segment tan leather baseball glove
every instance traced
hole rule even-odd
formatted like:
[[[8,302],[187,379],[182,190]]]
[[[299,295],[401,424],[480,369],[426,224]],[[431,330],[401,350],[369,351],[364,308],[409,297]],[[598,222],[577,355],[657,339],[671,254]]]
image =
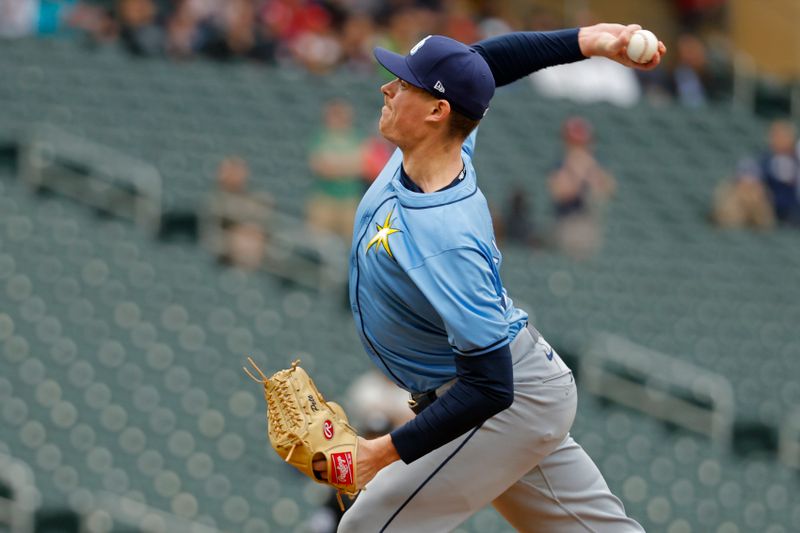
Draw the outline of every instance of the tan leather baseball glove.
[[[299,366],[300,360],[294,361],[289,369],[280,370],[268,379],[252,359],[247,359],[261,378],[255,377],[248,368],[243,368],[250,378],[263,385],[267,405],[268,437],[274,450],[288,463],[319,483],[328,484],[336,488],[341,506],[341,493],[353,496],[358,493],[356,468],[357,434],[349,424],[343,409],[335,402],[326,402],[305,370]],[[311,466],[313,462],[323,460],[327,463],[327,480],[321,479]]]

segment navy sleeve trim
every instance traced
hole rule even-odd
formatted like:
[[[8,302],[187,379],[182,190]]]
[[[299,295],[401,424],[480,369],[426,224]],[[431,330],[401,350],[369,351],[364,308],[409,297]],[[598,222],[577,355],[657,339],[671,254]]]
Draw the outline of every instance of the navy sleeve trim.
[[[579,28],[545,32],[515,32],[487,39],[474,44],[472,48],[482,55],[491,69],[497,87],[509,84],[538,70],[552,66],[575,62],[586,58],[580,50],[578,39]]]
[[[495,350],[478,356],[467,356],[455,355],[457,381],[449,390],[413,419],[391,433],[391,437],[401,459],[406,463],[410,463],[460,436],[510,406],[513,402],[514,395],[513,384],[513,367],[510,346],[506,344]]]
[[[497,347],[501,344],[508,341],[508,337],[503,337],[497,341],[487,346],[481,348],[477,348],[469,350],[462,350],[455,346],[450,346],[456,353],[464,355],[471,355],[478,354],[489,351]]]

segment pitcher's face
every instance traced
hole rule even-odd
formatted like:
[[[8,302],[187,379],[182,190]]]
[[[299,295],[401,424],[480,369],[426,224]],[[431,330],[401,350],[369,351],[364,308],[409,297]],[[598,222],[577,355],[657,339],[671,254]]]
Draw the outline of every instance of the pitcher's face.
[[[384,105],[381,110],[381,116],[379,122],[379,130],[385,138],[396,145],[401,146],[425,135],[424,120],[432,111],[436,103],[436,98],[425,91],[399,78],[382,86],[381,91],[384,96]]]

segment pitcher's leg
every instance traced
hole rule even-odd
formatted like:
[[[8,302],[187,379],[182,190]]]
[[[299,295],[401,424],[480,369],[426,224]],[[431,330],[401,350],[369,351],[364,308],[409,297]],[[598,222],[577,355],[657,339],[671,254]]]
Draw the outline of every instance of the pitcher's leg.
[[[622,502],[612,494],[596,465],[585,451],[568,435],[562,444],[521,479],[493,502],[495,507],[518,531],[528,533],[574,533],[578,532],[607,533],[640,533],[644,531],[638,523],[626,515]]]
[[[372,480],[343,517],[338,529],[339,533],[375,533],[379,532],[424,531],[434,533],[451,531],[479,508],[462,496],[462,492],[459,486],[459,470],[466,468],[474,448],[470,451],[471,441],[476,438],[477,430],[472,430],[465,435],[410,464],[396,462],[384,469]]]
[[[472,514],[497,498],[562,444],[573,422],[577,405],[577,394],[573,377],[546,342],[537,342],[528,330],[522,330],[513,344],[515,390],[514,401],[510,407],[486,421],[483,425],[410,464],[396,462],[379,472],[343,518],[339,528],[340,533],[413,532],[434,533],[452,531]]]
[[[343,518],[339,528],[340,533],[377,532],[417,532],[433,533],[452,531],[472,514],[497,498],[561,444],[574,418],[576,401],[575,388],[571,373],[551,383],[518,387],[512,406],[488,420],[480,427],[410,464],[396,462],[378,473]]]

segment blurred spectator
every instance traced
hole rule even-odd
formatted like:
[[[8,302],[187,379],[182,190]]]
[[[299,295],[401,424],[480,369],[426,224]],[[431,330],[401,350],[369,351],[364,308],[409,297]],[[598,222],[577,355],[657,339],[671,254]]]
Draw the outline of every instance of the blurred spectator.
[[[715,221],[722,226],[731,227],[750,226],[760,228],[769,228],[776,222],[795,225],[800,224],[800,160],[797,153],[797,137],[795,127],[790,122],[780,120],[772,123],[769,130],[769,149],[758,158],[746,158],[739,163],[736,179],[732,182],[721,185],[715,197]]]
[[[676,5],[680,21],[686,30],[695,31],[702,29],[703,26],[710,24],[722,24],[724,17],[724,8],[729,0],[675,0]]]
[[[7,38],[18,38],[35,33],[38,20],[38,0],[0,0],[0,37]]]
[[[274,54],[274,44],[269,36],[265,35],[263,26],[257,24],[257,13],[256,6],[253,0],[230,0],[220,4],[213,16],[205,18],[195,33],[195,42],[200,51],[213,58],[220,60],[228,60],[236,58],[248,58],[268,61],[272,59]]]
[[[404,8],[394,12],[389,18],[386,30],[379,38],[377,44],[395,52],[404,54],[425,36],[436,32],[436,17],[432,12],[417,8]],[[389,78],[395,77],[382,68],[382,73]]]
[[[695,108],[703,107],[713,102],[726,101],[732,97],[733,87],[733,74],[730,56],[730,44],[726,39],[719,36],[712,38],[707,42],[692,34],[683,34],[678,37],[676,45],[677,53],[675,66],[670,70],[660,68],[649,71],[635,71],[643,92],[648,101],[653,104],[658,105],[674,99],[686,107]]]
[[[473,43],[481,40],[481,34],[470,5],[466,0],[444,0],[443,25],[440,31],[454,39],[464,43]]]
[[[661,106],[673,101],[673,77],[671,72],[664,68],[658,68],[650,71],[636,70],[635,73],[639,83],[643,98],[649,103],[654,106]]]
[[[266,232],[273,203],[271,197],[264,193],[255,193],[247,190],[247,181],[249,174],[249,169],[245,161],[237,157],[227,157],[219,166],[217,177],[217,189],[212,195],[202,222],[202,237],[204,243],[220,262],[249,270],[255,270],[260,266],[267,244],[267,236]]]
[[[585,259],[594,254],[601,244],[602,238],[602,218],[603,208],[615,190],[615,180],[596,160],[593,153],[593,128],[585,119],[578,117],[571,117],[564,122],[562,131],[565,149],[562,163],[549,177],[549,188],[557,219],[556,236],[557,245],[566,253],[576,259]]]
[[[673,72],[673,89],[677,100],[686,107],[702,107],[713,101],[723,100],[728,96],[731,90],[729,76],[725,62],[722,58],[712,61],[711,53],[704,41],[692,34],[684,34],[678,37],[677,46],[677,63]]]
[[[204,16],[203,10],[199,9],[198,3],[190,0],[178,0],[175,9],[167,24],[167,39],[166,48],[169,55],[174,58],[183,58],[191,56],[202,47],[202,40],[200,24]]]
[[[14,38],[37,34],[42,35],[52,35],[64,28],[65,22],[69,19],[71,11],[76,7],[78,0],[0,0],[0,38]]]
[[[512,26],[511,20],[517,22],[516,18],[512,12],[510,4],[505,2],[497,2],[489,0],[484,0],[480,2],[478,23],[481,39],[489,38],[508,33],[514,31],[516,28]],[[532,29],[531,27],[523,26],[519,27],[528,30]]]
[[[89,38],[90,44],[109,44],[115,42],[119,37],[119,27],[112,8],[104,6],[98,6],[81,2],[76,5],[70,12],[68,18],[68,25],[73,28],[84,32]]]
[[[615,186],[614,179],[596,160],[593,154],[594,135],[592,126],[582,117],[570,117],[563,123],[562,132],[565,149],[565,153],[561,164],[550,177],[549,185],[557,216],[561,217],[589,212],[592,204],[605,203],[613,193]]]
[[[330,18],[326,16],[318,18],[316,24],[307,28],[291,41],[290,48],[294,60],[311,72],[318,74],[325,74],[338,65],[342,57],[342,49],[339,41],[332,27]]]
[[[708,82],[706,72],[707,62],[705,46],[697,36],[685,34],[678,37],[678,62],[673,72],[674,82],[674,88],[677,100],[682,104],[688,107],[701,107],[705,105],[708,98],[707,93]]]
[[[40,35],[52,35],[57,33],[65,27],[65,23],[68,19],[78,0],[39,0],[38,5],[38,16],[37,33]]]
[[[362,151],[363,137],[358,134],[353,124],[353,110],[348,103],[338,100],[333,100],[324,107],[324,126],[316,135],[312,142],[309,153],[309,165],[316,178],[313,195],[308,203],[307,210],[308,221],[311,228],[324,230],[337,234],[346,242],[350,242],[356,208],[363,192],[362,179],[363,160]]]
[[[743,174],[732,180],[726,181],[720,184],[715,191],[713,219],[716,224],[724,228],[738,228],[751,227],[757,229],[771,229],[775,224],[774,212],[763,184],[759,179],[749,174]]]
[[[307,0],[274,0],[263,3],[260,16],[266,33],[277,39],[278,45],[276,53],[281,61],[293,60],[315,72],[324,73],[338,63],[341,57],[341,47],[333,32],[332,21],[332,14],[321,4]]]
[[[539,244],[535,231],[532,208],[528,200],[528,193],[523,187],[518,184],[513,188],[504,212],[498,219],[498,236],[504,241],[518,244],[526,246],[535,246]]]
[[[323,6],[318,3],[307,0],[272,0],[268,2],[263,2],[261,15],[263,22],[274,36],[285,43],[291,41],[303,33],[328,24],[330,20],[330,15]]]
[[[134,55],[143,56],[153,56],[163,54],[165,47],[165,41],[164,32],[158,21],[158,8],[153,0],[119,0],[118,7],[118,13],[120,24],[120,36],[122,43],[128,51]]]
[[[375,67],[372,53],[375,43],[375,28],[372,18],[362,12],[348,17],[344,23],[341,38],[342,60],[344,65],[349,69],[364,72],[373,72]]]

